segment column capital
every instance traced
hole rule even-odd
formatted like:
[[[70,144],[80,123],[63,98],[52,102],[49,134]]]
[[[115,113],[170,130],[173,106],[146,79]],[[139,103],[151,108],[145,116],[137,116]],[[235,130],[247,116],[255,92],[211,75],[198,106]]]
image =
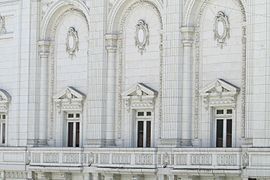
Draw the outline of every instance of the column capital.
[[[182,42],[184,46],[192,46],[194,40],[195,28],[192,26],[183,26],[185,27],[181,27],[180,29],[182,36]]]
[[[105,44],[107,51],[115,51],[117,50],[117,46],[118,36],[117,34],[106,34],[105,37],[106,46]]]
[[[50,46],[51,42],[47,40],[42,40],[38,41],[38,47],[39,53],[41,57],[48,57],[50,50]]]

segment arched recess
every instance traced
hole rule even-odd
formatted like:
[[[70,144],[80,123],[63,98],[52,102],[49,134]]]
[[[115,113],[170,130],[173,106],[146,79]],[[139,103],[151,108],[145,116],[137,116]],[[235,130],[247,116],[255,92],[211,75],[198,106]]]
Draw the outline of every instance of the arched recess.
[[[116,33],[120,31],[120,22],[123,17],[123,13],[125,12],[128,7],[132,7],[132,4],[140,2],[146,2],[151,4],[156,8],[159,13],[161,18],[164,16],[162,16],[163,8],[163,4],[161,0],[135,0],[131,1],[125,0],[118,0],[113,5],[110,11],[108,16],[107,27],[108,27],[107,30],[108,33]]]
[[[89,28],[90,17],[89,10],[85,3],[79,0],[71,0],[67,1],[63,0],[60,0],[51,5],[49,9],[42,18],[41,24],[40,35],[39,49],[40,61],[40,77],[41,81],[40,90],[40,109],[43,109],[40,112],[40,129],[45,129],[39,132],[39,139],[47,141],[51,144],[50,140],[52,140],[56,137],[54,133],[55,122],[53,120],[55,116],[55,111],[53,97],[55,94],[61,87],[57,87],[57,79],[55,76],[57,69],[56,57],[61,57],[57,53],[57,34],[62,34],[58,32],[60,31],[58,27],[62,26],[63,20],[67,21],[66,20],[67,16],[71,15],[80,19],[83,24],[81,25],[77,22],[73,23],[78,27],[76,30],[77,36],[80,36],[84,38],[78,38],[78,53],[78,58],[75,56],[73,57],[78,59],[85,64],[84,68],[85,80],[84,90],[82,91],[87,91],[88,84],[87,77],[87,69],[89,64],[88,57],[89,44],[88,39],[90,26]],[[68,58],[68,49],[66,49],[65,45],[67,42],[66,36],[67,38],[68,29],[61,37],[61,45],[59,45],[63,50],[63,54],[66,56],[61,58],[61,64],[63,64],[63,59],[67,56]],[[74,83],[66,85],[67,86],[74,86]],[[48,127],[48,133],[46,132],[46,128],[42,127]],[[65,28],[68,24],[64,24]],[[74,59],[70,55],[70,59]],[[81,45],[84,47],[80,49]],[[70,65],[72,61],[69,61]],[[61,86],[64,86],[62,83]],[[67,51],[65,54],[65,50]],[[70,25],[67,26],[71,27]]]
[[[46,13],[42,19],[40,28],[41,26],[40,39],[43,40],[51,40],[52,33],[56,23],[60,16],[64,14],[66,12],[70,10],[76,10],[82,13],[86,20],[87,20],[88,30],[89,28],[90,16],[90,12],[86,4],[79,0],[71,0],[69,1],[61,0],[59,1],[58,1],[54,4],[51,7]]]
[[[154,19],[156,19],[152,21],[158,22],[156,27],[149,27],[150,31],[158,27],[159,29],[158,33],[155,33],[155,39],[157,36],[158,42],[155,46],[156,46],[156,52],[159,52],[158,57],[155,62],[158,63],[158,67],[161,67],[158,71],[158,75],[160,78],[158,79],[159,83],[158,89],[154,89],[158,92],[159,106],[156,108],[159,113],[156,123],[160,125],[161,115],[161,105],[162,89],[163,55],[163,18],[162,20],[163,5],[160,0],[134,0],[130,1],[126,0],[119,0],[113,5],[108,16],[107,27],[107,34],[113,34],[118,36],[116,44],[117,48],[116,54],[115,66],[117,70],[116,89],[116,119],[115,125],[116,133],[116,139],[122,141],[121,139],[126,135],[121,134],[123,126],[122,121],[130,120],[131,116],[127,114],[122,95],[122,93],[129,89],[126,87],[124,88],[123,84],[126,86],[124,79],[124,75],[123,69],[126,58],[127,60],[125,49],[126,51],[125,40],[125,31],[126,25],[133,29],[126,28],[129,29],[130,36],[129,47],[136,47],[135,42],[135,32],[134,30],[139,19],[134,20],[130,21],[129,16],[133,16],[133,12],[136,12],[138,7],[149,8],[154,15]],[[145,59],[146,56],[142,55],[139,53],[141,57]],[[137,83],[144,83],[142,79],[141,82]],[[150,39],[154,37],[150,35]],[[137,85],[133,81],[133,85]],[[129,88],[132,87],[129,83]],[[146,18],[150,21],[149,17]],[[130,134],[126,136],[130,136]],[[131,33],[134,32],[134,34]],[[151,39],[150,42],[151,45]]]
[[[198,135],[200,114],[199,110],[200,102],[200,87],[199,86],[201,77],[200,74],[200,68],[202,59],[201,54],[200,39],[202,32],[200,32],[201,28],[202,17],[206,8],[209,5],[218,6],[226,9],[224,5],[215,4],[214,0],[204,0],[202,1],[193,0],[189,1],[186,1],[184,8],[183,22],[183,26],[188,27],[194,27],[195,29],[193,51],[193,104],[192,109],[193,113],[193,128],[192,134],[193,136],[193,140],[199,139]],[[241,91],[241,96],[239,104],[241,104],[241,114],[239,118],[241,126],[241,138],[246,138],[246,116],[245,118],[246,112],[246,95],[247,71],[246,67],[247,61],[246,55],[247,41],[246,33],[247,29],[246,24],[247,20],[246,9],[246,4],[245,0],[234,0],[234,2],[239,8],[239,10],[234,9],[231,11],[239,11],[241,15],[241,24],[239,25],[241,30],[241,41],[242,45],[241,54],[241,83],[240,87]]]
[[[209,0],[197,1],[199,0],[189,0],[185,2],[184,7],[183,23],[183,26],[196,26],[197,20],[200,15],[202,8]],[[242,7],[242,11],[245,12],[246,8],[246,0],[235,0],[238,1],[241,7]],[[247,14],[243,15],[246,16],[246,15]]]

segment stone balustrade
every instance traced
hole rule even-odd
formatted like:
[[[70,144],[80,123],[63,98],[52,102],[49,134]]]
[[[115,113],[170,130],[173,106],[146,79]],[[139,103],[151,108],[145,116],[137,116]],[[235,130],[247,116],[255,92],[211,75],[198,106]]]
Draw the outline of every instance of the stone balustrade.
[[[80,171],[89,168],[93,168],[100,169],[104,168],[108,169],[119,169],[123,170],[128,169],[136,169],[136,168],[152,170],[158,169],[169,168],[176,172],[184,169],[189,171],[201,169],[199,171],[208,170],[221,170],[238,172],[244,169],[254,171],[262,168],[270,171],[270,148],[186,148],[106,148],[50,148],[46,147],[42,148],[23,148],[1,147],[0,150],[0,169],[11,170],[24,170],[28,168],[33,171],[43,169],[56,169]]]

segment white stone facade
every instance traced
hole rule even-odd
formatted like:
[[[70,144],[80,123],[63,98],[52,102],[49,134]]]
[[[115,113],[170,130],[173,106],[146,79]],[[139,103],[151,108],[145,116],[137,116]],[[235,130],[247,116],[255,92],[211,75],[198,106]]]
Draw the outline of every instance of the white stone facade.
[[[270,180],[270,85],[270,46],[270,5],[269,0],[73,0],[0,0],[0,179],[24,179],[43,180],[47,179],[88,180],[205,180],[213,179],[234,180]]]

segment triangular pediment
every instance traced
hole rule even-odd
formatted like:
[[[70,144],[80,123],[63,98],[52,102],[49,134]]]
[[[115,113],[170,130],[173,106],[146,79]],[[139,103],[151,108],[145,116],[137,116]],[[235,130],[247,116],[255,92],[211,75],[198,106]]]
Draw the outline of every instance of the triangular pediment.
[[[142,83],[139,83],[135,85],[126,91],[122,93],[123,98],[124,97],[139,96],[152,96],[152,97],[156,96],[157,92],[154,90],[147,86]]]
[[[219,79],[215,81],[207,85],[207,86],[200,90],[200,93],[202,96],[212,94],[225,94],[227,93],[232,94],[236,94],[241,90],[238,87],[222,79]]]
[[[55,96],[54,95],[54,99],[60,99],[58,100],[65,99],[74,99],[83,100],[85,97],[85,95],[79,91],[72,87],[68,87],[62,91]]]

